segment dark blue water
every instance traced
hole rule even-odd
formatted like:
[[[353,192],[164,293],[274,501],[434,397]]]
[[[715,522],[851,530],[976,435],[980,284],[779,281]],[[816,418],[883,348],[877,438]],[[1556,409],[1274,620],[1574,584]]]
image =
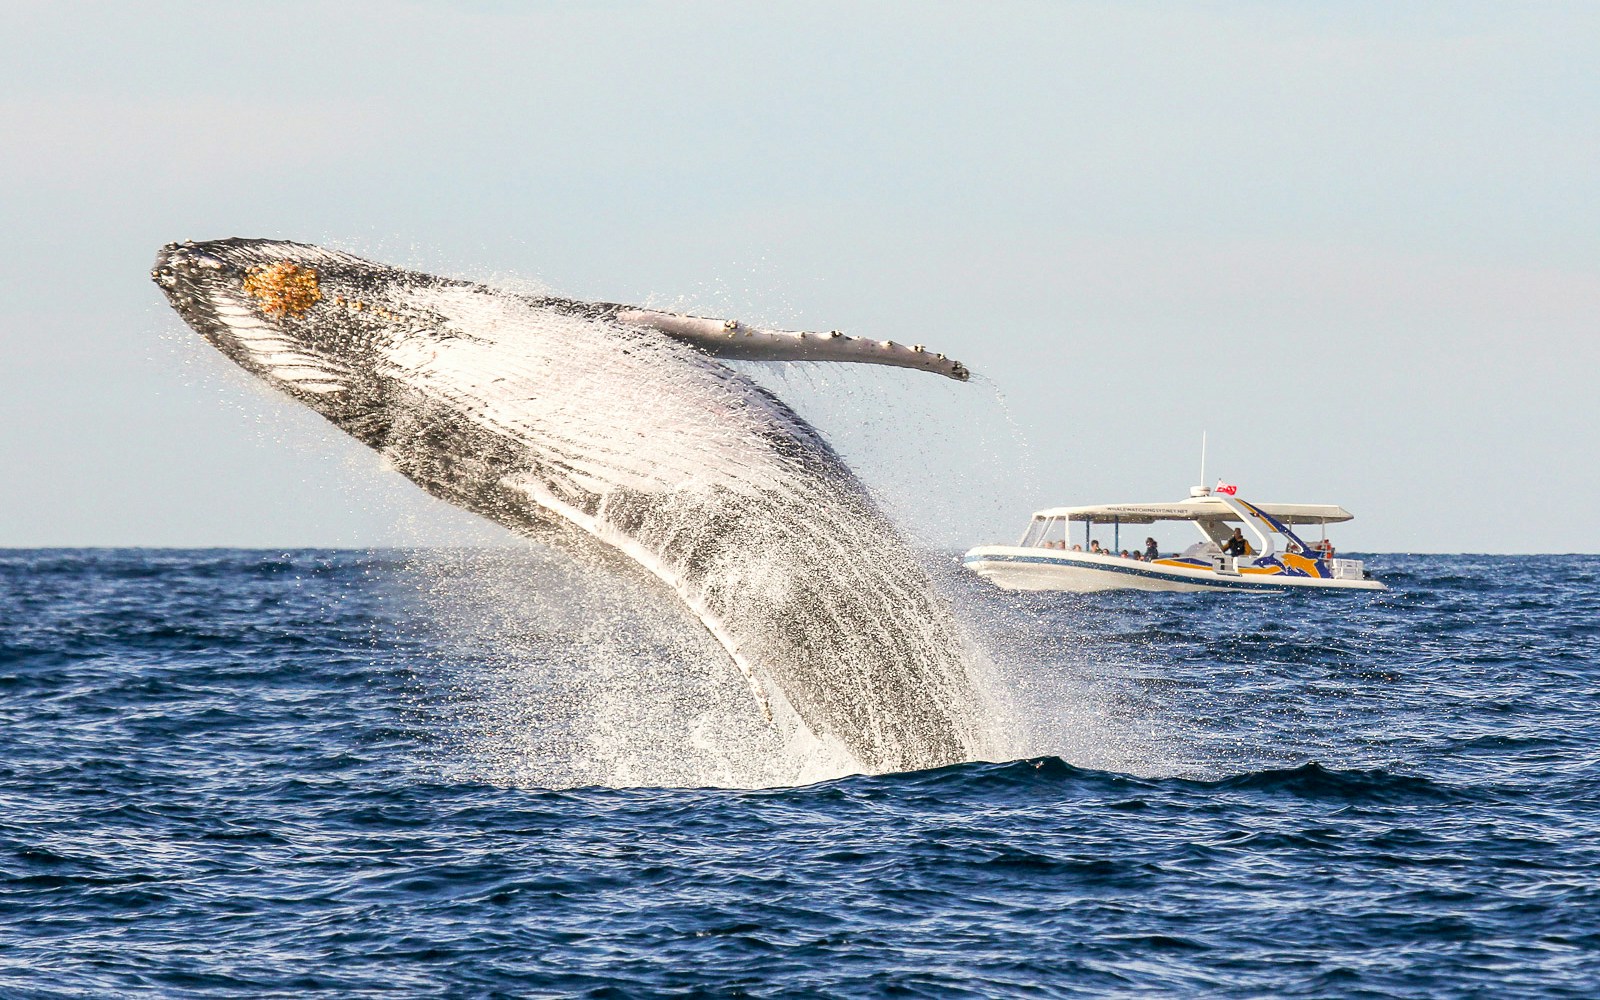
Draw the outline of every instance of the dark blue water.
[[[0,552],[0,996],[407,996],[1600,996],[1600,557],[1373,557],[1370,567],[1395,589],[1382,595],[1012,595],[960,584],[956,593],[1006,665],[1041,753],[1020,760],[758,790],[537,786],[545,758],[578,744],[593,758],[603,745],[534,733],[527,743],[482,738],[512,716],[474,703],[515,687],[524,728],[578,729],[550,704],[580,705],[560,681],[586,666],[565,622],[525,622],[515,641],[551,669],[507,676],[494,633],[468,641],[438,628],[438,581],[472,577],[470,563],[442,576],[406,553],[97,550]],[[548,586],[535,565],[519,576],[530,588]]]

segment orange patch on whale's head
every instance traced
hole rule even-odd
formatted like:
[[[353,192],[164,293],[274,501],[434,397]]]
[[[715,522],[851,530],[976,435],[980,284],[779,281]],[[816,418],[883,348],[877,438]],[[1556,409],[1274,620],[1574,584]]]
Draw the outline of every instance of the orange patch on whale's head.
[[[315,269],[301,267],[286,260],[271,265],[253,268],[248,271],[243,283],[244,290],[255,299],[266,316],[274,318],[301,316],[322,298]]]

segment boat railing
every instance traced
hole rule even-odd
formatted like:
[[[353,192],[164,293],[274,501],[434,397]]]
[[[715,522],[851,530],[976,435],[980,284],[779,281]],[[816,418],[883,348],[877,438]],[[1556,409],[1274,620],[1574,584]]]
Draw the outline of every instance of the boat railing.
[[[1331,562],[1330,570],[1334,579],[1359,580],[1364,579],[1364,563],[1360,560],[1333,558]]]

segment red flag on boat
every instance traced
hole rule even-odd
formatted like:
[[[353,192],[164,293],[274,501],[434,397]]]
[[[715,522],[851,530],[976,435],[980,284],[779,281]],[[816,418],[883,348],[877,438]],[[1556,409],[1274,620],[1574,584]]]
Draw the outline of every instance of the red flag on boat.
[[[1236,495],[1237,491],[1237,485],[1224,483],[1219,480],[1215,492],[1230,495]]]

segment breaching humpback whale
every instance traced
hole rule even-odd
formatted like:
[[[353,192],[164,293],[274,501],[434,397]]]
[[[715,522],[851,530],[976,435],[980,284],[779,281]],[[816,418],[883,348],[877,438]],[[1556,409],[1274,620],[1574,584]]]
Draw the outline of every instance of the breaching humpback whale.
[[[377,264],[349,254],[293,242],[236,239],[170,244],[159,253],[152,277],[187,324],[230,359],[385,456],[393,467],[435,496],[586,560],[640,568],[673,591],[725,648],[770,716],[773,701],[785,703],[814,734],[840,742],[869,771],[921,768],[971,759],[976,752],[972,693],[957,627],[907,545],[823,437],[776,397],[715,358],[863,361],[917,368],[965,380],[962,365],[922,348],[821,333],[786,332],[632,307],[516,293]]]

